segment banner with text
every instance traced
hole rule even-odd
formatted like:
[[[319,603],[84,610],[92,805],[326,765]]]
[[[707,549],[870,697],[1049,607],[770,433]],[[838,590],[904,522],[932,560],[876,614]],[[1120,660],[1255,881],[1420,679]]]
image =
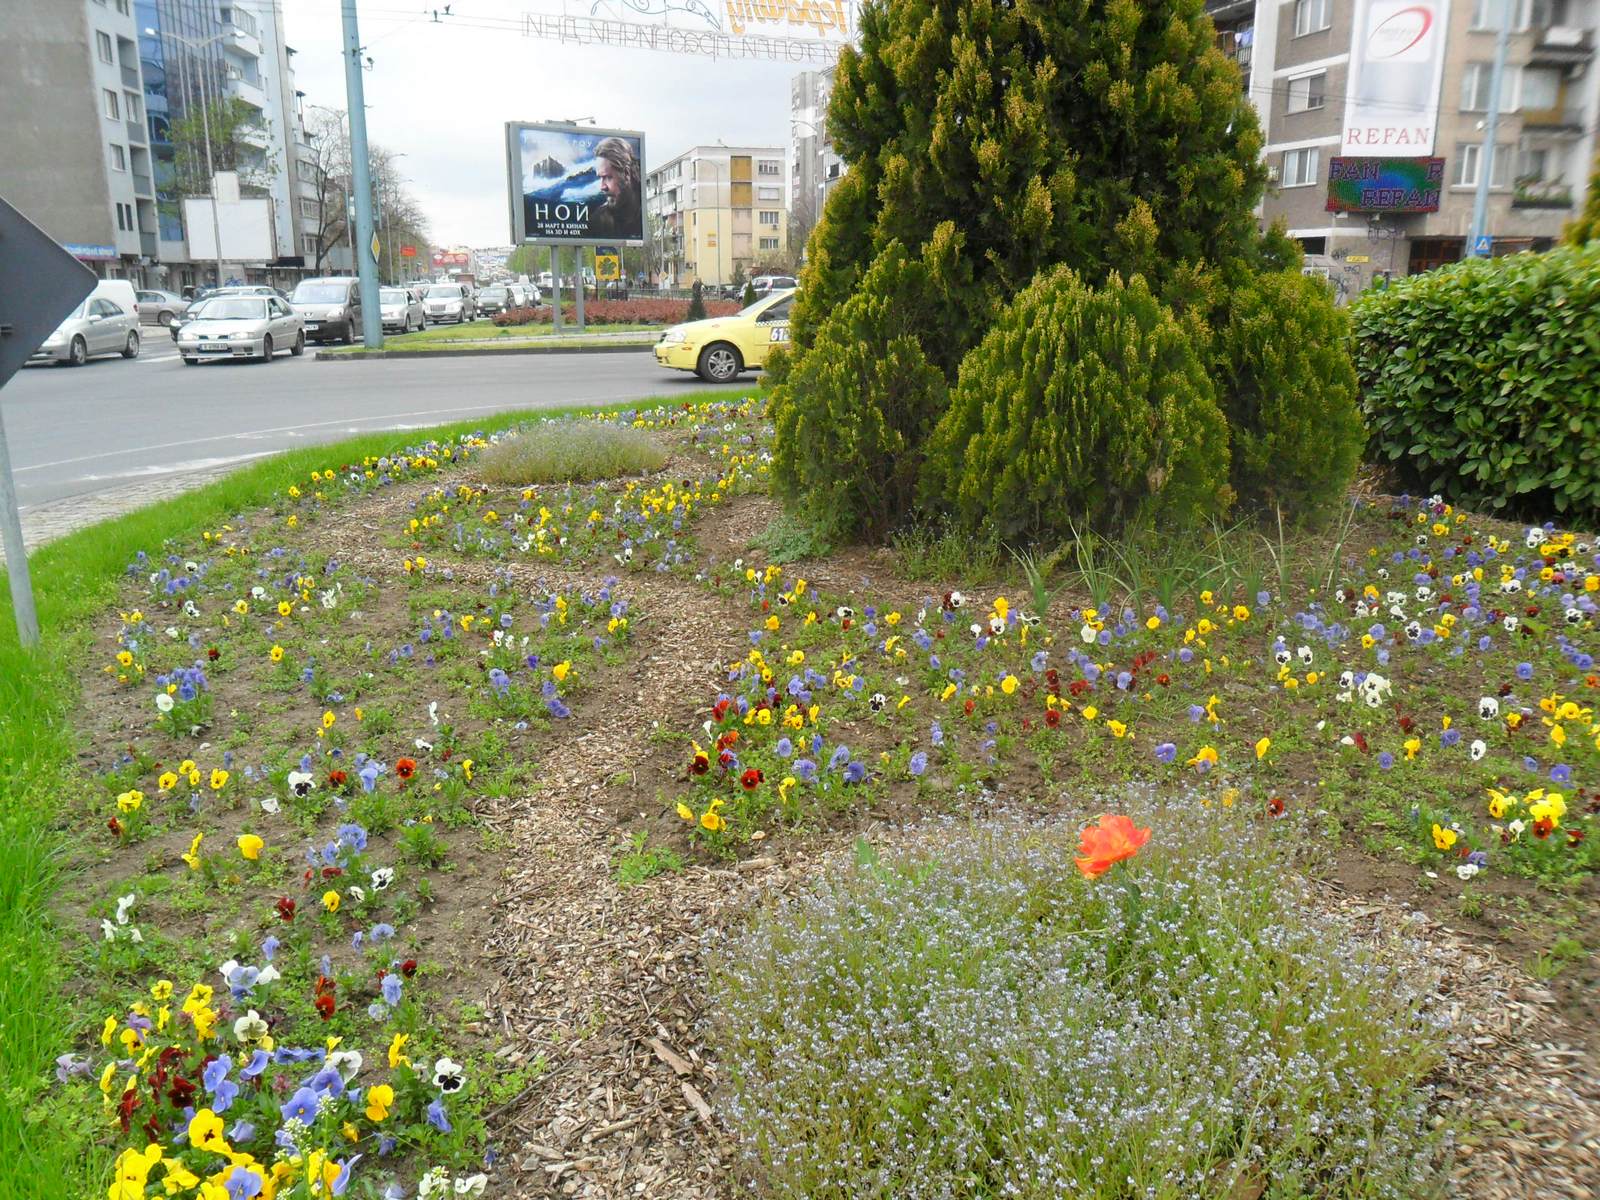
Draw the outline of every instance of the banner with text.
[[[1330,159],[1327,212],[1422,213],[1439,211],[1445,160],[1439,157],[1394,159],[1335,157]]]
[[[1449,0],[1356,0],[1341,150],[1344,156],[1380,155],[1425,156],[1432,154],[1435,142],[1449,15]]]

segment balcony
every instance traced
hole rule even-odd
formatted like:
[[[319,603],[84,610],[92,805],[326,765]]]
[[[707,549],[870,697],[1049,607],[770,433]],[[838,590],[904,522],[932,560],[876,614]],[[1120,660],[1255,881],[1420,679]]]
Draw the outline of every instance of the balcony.
[[[135,195],[154,199],[155,193],[150,175],[135,171],[131,173]]]
[[[238,98],[258,110],[264,110],[266,106],[266,98],[264,90],[259,84],[239,76],[234,75],[230,72],[226,85],[228,94]]]
[[[1544,110],[1522,110],[1521,116],[1524,129],[1530,130],[1537,129],[1575,134],[1581,134],[1585,128],[1583,111],[1578,108],[1553,108]]]
[[[147,144],[147,134],[143,121],[127,120],[126,125],[128,141],[132,144],[142,146]]]
[[[141,231],[139,235],[140,243],[140,254],[147,259],[155,260],[159,258],[158,235],[154,232],[145,232]]]
[[[132,66],[121,65],[121,74],[124,86],[130,90],[140,93],[143,89],[138,69]]]
[[[1526,179],[1516,181],[1511,207],[1521,209],[1571,209],[1573,205],[1573,195],[1570,185],[1562,181],[1549,181]]]
[[[1588,62],[1593,55],[1592,33],[1588,30],[1576,27],[1552,25],[1534,29],[1535,43],[1529,59],[1531,65],[1580,65]]]
[[[270,132],[266,127],[242,125],[236,131],[237,142],[266,151],[272,149],[272,140]]]
[[[262,51],[261,43],[258,37],[239,27],[233,26],[224,31],[222,42],[224,47],[247,57],[260,59]]]

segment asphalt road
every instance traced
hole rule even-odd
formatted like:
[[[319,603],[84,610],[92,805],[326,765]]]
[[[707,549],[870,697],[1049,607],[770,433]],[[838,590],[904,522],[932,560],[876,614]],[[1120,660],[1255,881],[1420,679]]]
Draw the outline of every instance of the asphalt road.
[[[660,369],[649,353],[554,354],[329,362],[280,355],[270,364],[227,361],[186,368],[170,347],[150,337],[140,359],[99,358],[79,368],[27,366],[0,390],[1,407],[22,510],[61,499],[114,490],[161,477],[224,467],[290,448],[376,430],[419,428],[505,410],[633,400],[706,388],[690,374]]]

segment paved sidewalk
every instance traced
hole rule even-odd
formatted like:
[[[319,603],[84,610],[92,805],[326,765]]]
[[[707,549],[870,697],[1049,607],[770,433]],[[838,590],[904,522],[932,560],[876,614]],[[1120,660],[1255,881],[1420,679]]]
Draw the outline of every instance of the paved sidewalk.
[[[58,539],[78,529],[152,505],[208,483],[244,465],[240,462],[206,470],[169,474],[120,488],[61,499],[23,509],[21,515],[25,545],[31,551],[44,543]],[[0,549],[0,563],[4,563],[4,552]]]

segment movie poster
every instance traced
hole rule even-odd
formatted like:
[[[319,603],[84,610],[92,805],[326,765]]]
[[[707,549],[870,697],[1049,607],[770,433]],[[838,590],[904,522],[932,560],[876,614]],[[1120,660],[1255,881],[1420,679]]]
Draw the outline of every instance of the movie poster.
[[[557,125],[507,123],[513,241],[519,243],[572,244],[615,243],[642,244],[644,238],[643,207],[644,150],[642,133]]]

